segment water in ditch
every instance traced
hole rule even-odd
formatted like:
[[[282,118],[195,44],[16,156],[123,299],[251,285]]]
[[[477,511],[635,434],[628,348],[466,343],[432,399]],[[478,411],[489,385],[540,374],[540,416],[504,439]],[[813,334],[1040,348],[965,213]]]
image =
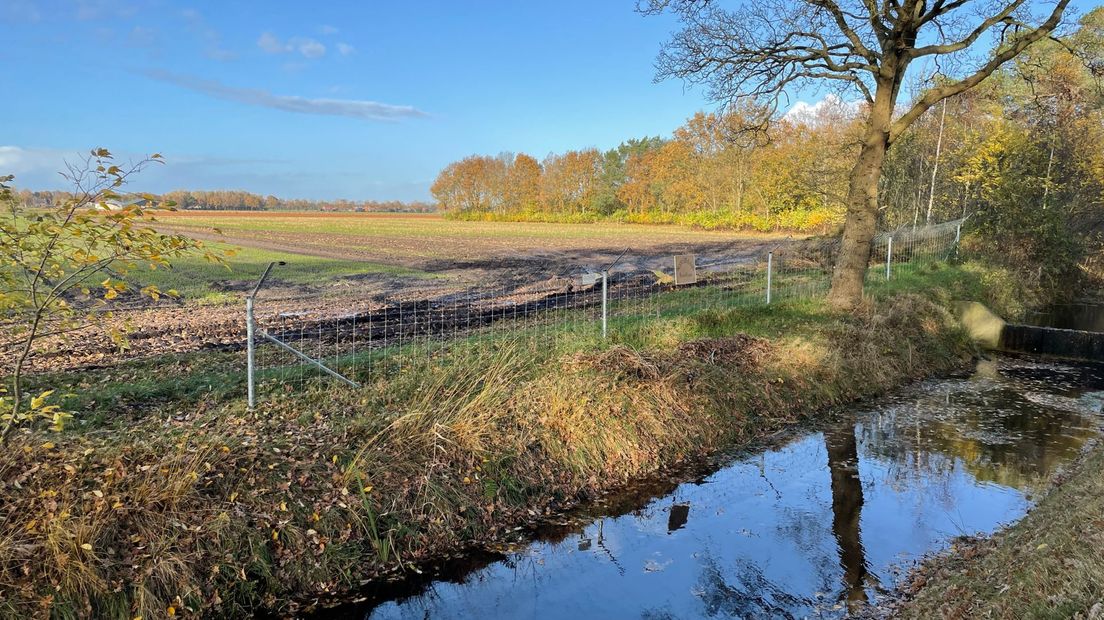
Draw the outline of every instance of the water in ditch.
[[[431,581],[390,586],[361,602],[325,612],[326,617],[409,618],[730,618],[838,616],[877,602],[903,578],[911,563],[925,554],[946,548],[956,536],[991,532],[1020,518],[1057,469],[1077,456],[1084,443],[1100,433],[1104,422],[1104,365],[1058,363],[1024,358],[1003,357],[979,363],[973,372],[908,387],[762,451],[733,456],[712,473],[691,481],[653,481],[607,499],[572,521],[537,532],[534,542],[506,554],[478,554],[443,566]]]

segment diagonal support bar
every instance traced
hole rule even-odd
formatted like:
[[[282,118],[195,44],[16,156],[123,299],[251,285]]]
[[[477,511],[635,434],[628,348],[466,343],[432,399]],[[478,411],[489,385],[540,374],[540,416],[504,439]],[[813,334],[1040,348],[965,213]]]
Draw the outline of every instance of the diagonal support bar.
[[[350,379],[331,369],[319,361],[303,353],[297,349],[273,336],[264,330],[260,330],[260,336],[305,361],[311,364],[331,376],[355,388],[361,388],[360,384]]]
[[[255,407],[255,364],[256,328],[254,310],[254,304],[256,296],[275,266],[287,264],[283,261],[274,261],[269,263],[259,280],[246,298],[247,353],[247,406],[251,412]]]

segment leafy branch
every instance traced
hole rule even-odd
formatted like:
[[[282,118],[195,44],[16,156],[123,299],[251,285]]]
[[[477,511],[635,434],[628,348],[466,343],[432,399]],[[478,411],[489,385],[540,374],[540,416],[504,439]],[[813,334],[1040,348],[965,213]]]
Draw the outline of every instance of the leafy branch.
[[[42,417],[51,417],[58,428],[64,419],[57,407],[45,404],[49,391],[27,401],[24,386],[27,365],[37,343],[50,334],[65,333],[92,324],[93,312],[106,306],[130,289],[125,276],[137,267],[168,268],[172,259],[198,253],[215,262],[222,262],[222,256],[205,248],[202,242],[182,235],[162,234],[154,228],[156,210],[173,208],[172,203],[159,203],[150,195],[124,193],[123,188],[133,176],[151,165],[164,163],[159,153],[127,165],[118,165],[107,148],[92,149],[80,162],[68,165],[62,176],[74,186],[74,196],[56,206],[43,209],[30,208],[20,202],[11,188],[12,176],[0,177],[0,286],[0,315],[4,322],[5,339],[15,349],[8,371],[10,390],[0,395],[1,414],[0,445],[17,425]],[[156,300],[165,295],[176,297],[176,291],[161,291],[153,285],[137,289],[136,294]],[[112,334],[119,341],[123,334]]]

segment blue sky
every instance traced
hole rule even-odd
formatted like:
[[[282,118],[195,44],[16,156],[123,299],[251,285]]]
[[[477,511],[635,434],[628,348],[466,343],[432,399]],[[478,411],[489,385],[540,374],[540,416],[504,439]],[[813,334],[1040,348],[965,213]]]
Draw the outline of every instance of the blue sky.
[[[167,165],[144,175],[140,184],[144,190],[235,188],[288,197],[374,199],[425,199],[434,175],[448,162],[471,153],[527,152],[541,158],[549,152],[589,146],[608,148],[629,137],[668,133],[706,102],[677,83],[652,84],[653,57],[674,26],[669,18],[645,18],[633,12],[633,0],[542,3],[503,2],[347,2],[184,3],[167,0],[0,1],[0,31],[6,43],[0,57],[10,89],[0,100],[0,173],[15,172],[20,187],[63,187],[55,172],[63,158],[100,145],[129,156],[156,151],[165,154]]]
[[[630,137],[666,135],[695,111],[709,106],[700,93],[677,82],[653,83],[653,59],[676,25],[669,16],[643,17],[633,12],[634,0],[563,0],[553,3],[492,1],[254,2],[182,2],[174,0],[0,0],[1,61],[8,87],[0,103],[0,174],[15,173],[19,187],[64,188],[56,173],[63,161],[99,145],[128,157],[159,151],[168,164],[145,173],[135,189],[158,192],[174,189],[240,189],[292,198],[425,199],[434,176],[446,163],[472,153],[526,152],[539,158],[551,152],[591,146],[609,148]],[[1084,10],[1089,0],[1074,1]]]

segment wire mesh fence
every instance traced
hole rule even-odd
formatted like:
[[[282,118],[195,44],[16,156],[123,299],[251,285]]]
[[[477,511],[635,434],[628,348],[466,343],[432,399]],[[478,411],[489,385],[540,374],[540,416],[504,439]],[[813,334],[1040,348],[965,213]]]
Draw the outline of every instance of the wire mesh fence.
[[[538,283],[484,286],[442,294],[360,298],[346,294],[339,297],[267,300],[262,293],[250,298],[248,379],[251,407],[256,393],[292,388],[321,379],[361,386],[429,365],[463,363],[461,352],[507,346],[539,351],[579,348],[601,341],[638,342],[660,319],[742,307],[754,307],[820,297],[828,293],[840,239],[784,240],[762,256],[723,259],[707,256],[671,257],[667,268],[648,270],[634,265],[576,266]],[[886,232],[874,237],[866,282],[900,279],[955,256],[962,220],[927,227]]]

